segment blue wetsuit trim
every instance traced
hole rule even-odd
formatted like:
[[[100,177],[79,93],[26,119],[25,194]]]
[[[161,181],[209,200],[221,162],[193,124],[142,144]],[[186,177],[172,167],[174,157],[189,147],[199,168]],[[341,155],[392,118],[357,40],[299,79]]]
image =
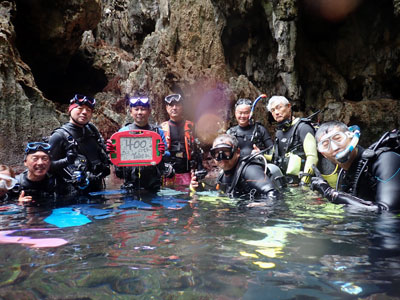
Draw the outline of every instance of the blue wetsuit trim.
[[[400,171],[400,168],[398,168],[398,170],[389,178],[385,180],[382,179],[376,176],[375,177],[377,180],[383,183],[386,183],[393,179]],[[400,155],[398,153],[394,153],[397,154],[399,157]]]

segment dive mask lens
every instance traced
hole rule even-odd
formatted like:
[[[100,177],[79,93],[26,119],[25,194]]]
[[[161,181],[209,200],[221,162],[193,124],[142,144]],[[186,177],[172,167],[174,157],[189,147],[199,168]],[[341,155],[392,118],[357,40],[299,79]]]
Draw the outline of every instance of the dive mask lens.
[[[166,103],[170,104],[174,101],[178,103],[181,101],[182,96],[179,94],[172,94],[167,96],[166,96],[164,100],[165,100]]]
[[[318,144],[318,150],[321,152],[325,152],[330,150],[331,148],[331,144],[333,143],[337,146],[341,146],[345,144],[346,141],[349,136],[344,132],[340,131],[336,131],[336,132],[329,133],[322,137],[319,143]]]
[[[28,153],[34,151],[43,151],[47,153],[50,150],[51,146],[50,144],[42,142],[30,142],[29,144],[28,142],[26,149],[25,148],[25,153]]]
[[[75,103],[81,106],[82,105],[86,105],[92,109],[94,109],[95,103],[96,105],[96,101],[95,99],[84,95],[78,94],[76,94],[72,100],[71,98],[70,104],[74,104]]]
[[[252,105],[252,101],[250,99],[242,98],[240,99],[236,102],[235,107],[236,107],[240,105],[246,105],[250,106]]]
[[[149,98],[147,97],[134,97],[129,99],[130,105],[130,107],[134,107],[139,106],[149,107]]]
[[[0,189],[5,189],[10,190],[17,184],[17,180],[14,178],[4,174],[0,174]]]
[[[231,145],[225,144],[220,144],[210,149],[210,153],[213,158],[218,161],[224,160],[228,160],[232,159],[235,150]]]

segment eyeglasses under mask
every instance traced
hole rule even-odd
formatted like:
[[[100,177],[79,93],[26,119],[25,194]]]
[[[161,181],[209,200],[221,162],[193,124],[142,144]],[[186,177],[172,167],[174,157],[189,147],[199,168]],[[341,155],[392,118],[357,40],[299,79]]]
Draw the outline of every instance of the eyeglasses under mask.
[[[321,152],[325,152],[329,151],[332,147],[332,143],[334,143],[337,147],[345,145],[346,142],[348,138],[352,136],[352,133],[350,132],[335,131],[322,136],[321,140],[318,143],[318,151]]]

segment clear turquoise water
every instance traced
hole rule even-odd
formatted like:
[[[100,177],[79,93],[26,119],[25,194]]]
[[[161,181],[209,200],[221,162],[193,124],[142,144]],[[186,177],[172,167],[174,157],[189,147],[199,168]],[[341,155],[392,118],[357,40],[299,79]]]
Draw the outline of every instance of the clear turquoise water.
[[[0,299],[355,299],[359,298],[378,299],[400,299],[400,234],[399,217],[389,213],[379,214],[345,209],[325,202],[309,191],[290,188],[282,200],[262,206],[250,207],[211,192],[194,196],[165,189],[156,197],[137,197],[118,193],[90,199],[81,199],[80,203],[51,209],[41,208],[0,215],[0,226],[3,242],[0,246]],[[36,240],[45,238],[49,242],[66,241],[62,246],[40,248],[41,243]]]

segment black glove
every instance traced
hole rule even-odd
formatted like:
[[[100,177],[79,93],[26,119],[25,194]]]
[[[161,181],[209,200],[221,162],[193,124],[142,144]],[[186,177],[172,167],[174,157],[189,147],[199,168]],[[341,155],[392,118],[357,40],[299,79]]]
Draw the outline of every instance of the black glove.
[[[330,201],[332,201],[332,191],[334,191],[335,190],[331,187],[330,186],[327,181],[320,177],[312,177],[311,180],[310,190],[316,190]]]
[[[75,160],[76,160],[77,156],[76,152],[72,150],[68,150],[66,154],[67,162],[70,164],[74,164]]]

